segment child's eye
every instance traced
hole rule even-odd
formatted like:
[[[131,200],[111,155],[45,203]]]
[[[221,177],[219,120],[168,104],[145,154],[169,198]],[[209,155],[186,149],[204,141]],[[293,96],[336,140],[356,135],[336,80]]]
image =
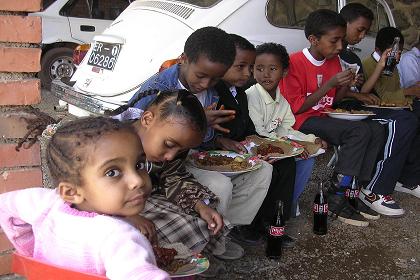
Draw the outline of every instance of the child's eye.
[[[138,161],[136,165],[136,169],[138,170],[142,170],[147,172],[148,173],[150,172],[152,165],[151,163],[146,160],[147,161]]]
[[[174,148],[175,146],[173,143],[169,141],[165,141],[164,143],[167,148]]]
[[[116,177],[120,175],[122,173],[117,169],[112,169],[108,171],[105,174],[106,176],[111,177]]]
[[[263,68],[257,67],[256,70],[260,72],[264,71],[263,70]]]
[[[273,71],[277,71],[279,69],[275,67],[271,67],[270,70]]]

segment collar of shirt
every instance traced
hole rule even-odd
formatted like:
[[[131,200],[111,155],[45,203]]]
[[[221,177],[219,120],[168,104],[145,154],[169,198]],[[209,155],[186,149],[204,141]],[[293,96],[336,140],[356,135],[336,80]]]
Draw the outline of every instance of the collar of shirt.
[[[381,55],[377,52],[376,51],[372,53],[372,57],[376,62],[380,62],[379,61],[381,57]]]
[[[315,66],[322,66],[326,60],[324,57],[324,59],[320,61],[315,59],[309,51],[309,48],[305,48],[304,50],[303,48],[303,53],[306,58]]]
[[[416,57],[420,57],[420,51],[417,47],[413,47],[412,50],[416,56]]]
[[[266,105],[268,105],[274,103],[280,103],[280,91],[278,87],[277,86],[276,93],[276,99],[274,100],[271,96],[260,84],[256,84],[258,90],[262,93],[262,97]]]

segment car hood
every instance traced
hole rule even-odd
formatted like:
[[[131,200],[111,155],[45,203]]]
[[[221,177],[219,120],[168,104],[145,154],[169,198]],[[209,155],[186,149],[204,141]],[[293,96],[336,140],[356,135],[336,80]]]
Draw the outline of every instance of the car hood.
[[[137,90],[141,83],[158,71],[162,63],[166,60],[176,58],[182,53],[184,43],[187,38],[194,30],[178,19],[155,11],[142,11],[141,16],[133,11],[124,14],[124,16],[116,19],[112,25],[101,35],[95,36],[94,40],[99,41],[113,43],[117,42],[123,44],[113,71],[105,70],[97,71],[91,66],[87,64],[92,48],[88,52],[81,64],[72,78],[73,81],[76,81],[75,88],[89,95],[106,96],[113,96],[123,94]],[[161,32],[166,29],[168,32]]]

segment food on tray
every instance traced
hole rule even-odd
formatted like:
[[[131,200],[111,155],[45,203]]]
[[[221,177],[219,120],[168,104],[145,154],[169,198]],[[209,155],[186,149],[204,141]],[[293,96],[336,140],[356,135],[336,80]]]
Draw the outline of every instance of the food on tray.
[[[283,149],[277,146],[271,145],[272,144],[263,143],[257,147],[256,152],[259,156],[260,155],[264,156],[270,154],[284,154],[284,153]]]
[[[210,155],[203,157],[199,157],[195,159],[196,163],[203,166],[226,166],[229,170],[233,171],[237,171],[246,169],[250,167],[251,167],[251,165],[248,161],[248,160],[242,157],[238,156],[234,158],[228,156],[220,155]]]
[[[166,268],[173,262],[175,257],[178,253],[175,249],[171,248],[166,248],[155,246],[153,246],[153,249],[158,267],[162,268],[162,269]]]
[[[384,102],[383,100],[380,104],[381,107],[405,107],[410,105],[406,102]]]

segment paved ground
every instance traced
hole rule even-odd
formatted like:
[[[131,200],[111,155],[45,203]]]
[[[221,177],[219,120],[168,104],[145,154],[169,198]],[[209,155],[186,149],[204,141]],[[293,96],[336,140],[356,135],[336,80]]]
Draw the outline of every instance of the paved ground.
[[[296,221],[299,229],[297,245],[292,249],[285,250],[280,262],[272,261],[264,257],[264,247],[246,247],[246,256],[239,261],[226,262],[228,273],[220,276],[217,279],[318,279],[408,279],[420,279],[420,199],[401,193],[395,193],[394,197],[406,211],[406,215],[400,219],[384,218],[373,222],[366,228],[361,228],[345,225],[337,221],[329,220],[329,233],[324,236],[315,236],[311,230],[312,222],[311,207],[316,188],[316,182],[321,179],[327,179],[333,171],[325,166],[332,153],[328,153],[317,159],[316,167],[310,183],[301,200],[301,210],[302,214]],[[47,92],[43,92],[43,101],[39,108],[52,113],[51,107],[56,104],[56,100]],[[2,276],[0,280],[16,280],[21,279],[14,276]]]

